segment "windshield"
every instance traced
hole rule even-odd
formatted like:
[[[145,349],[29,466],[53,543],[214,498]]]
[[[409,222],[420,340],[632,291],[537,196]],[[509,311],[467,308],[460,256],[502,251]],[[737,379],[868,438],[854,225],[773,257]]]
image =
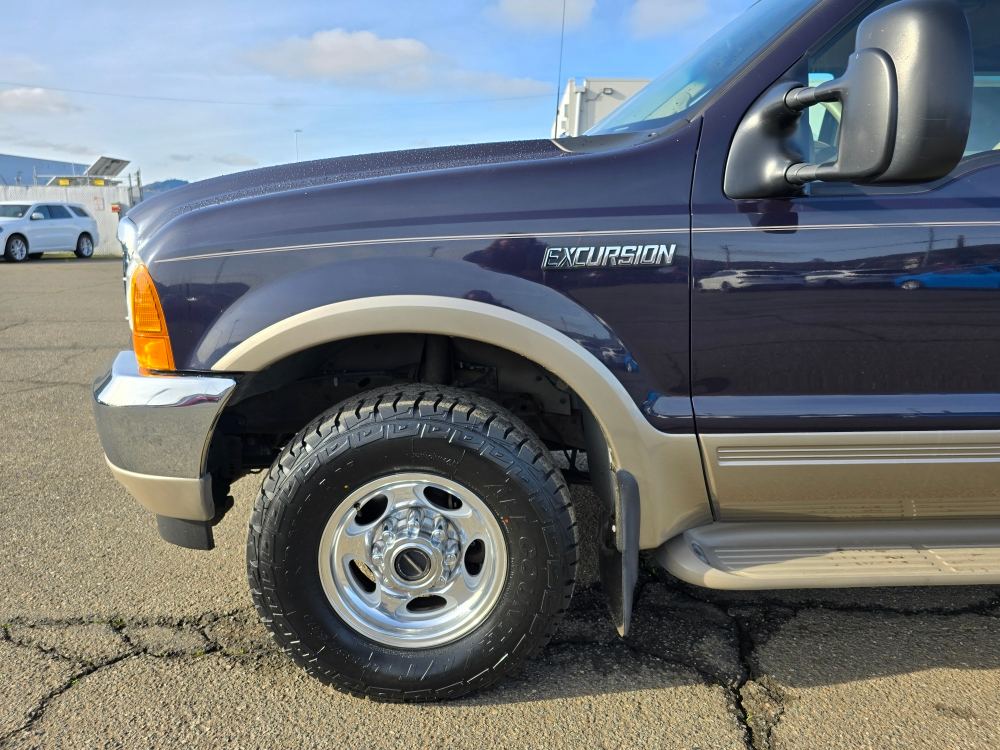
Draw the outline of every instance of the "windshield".
[[[30,205],[0,205],[0,218],[19,218],[23,217],[30,207]]]
[[[785,28],[800,17],[816,0],[759,0],[742,14],[703,44],[687,59],[653,81],[585,134],[594,135],[653,129],[678,118],[728,80],[771,42]]]

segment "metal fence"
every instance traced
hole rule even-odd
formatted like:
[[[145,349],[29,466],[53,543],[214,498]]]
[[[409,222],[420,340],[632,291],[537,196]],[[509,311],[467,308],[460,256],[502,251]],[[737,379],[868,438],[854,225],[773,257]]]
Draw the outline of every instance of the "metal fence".
[[[61,187],[53,186],[26,186],[0,185],[0,200],[34,202],[43,201],[75,203],[84,206],[97,220],[100,242],[95,249],[95,255],[104,256],[121,256],[121,247],[116,238],[119,218],[119,214],[112,211],[112,205],[119,204],[124,212],[130,206],[128,186],[112,186],[108,187],[82,186]]]

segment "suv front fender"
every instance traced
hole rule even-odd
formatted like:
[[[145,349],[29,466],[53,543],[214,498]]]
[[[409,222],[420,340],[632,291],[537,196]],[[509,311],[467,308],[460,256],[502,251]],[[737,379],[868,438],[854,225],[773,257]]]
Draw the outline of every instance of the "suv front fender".
[[[304,311],[269,326],[247,338],[216,361],[212,369],[221,373],[259,371],[289,356],[318,345],[361,336],[404,333],[445,335],[475,340],[515,352],[542,367],[566,383],[584,403],[600,429],[607,452],[607,464],[611,471],[624,470],[636,478],[641,506],[640,546],[645,549],[655,548],[673,536],[697,524],[710,522],[711,514],[695,435],[663,433],[651,426],[628,393],[604,363],[566,335],[523,314],[484,302],[425,295],[391,295],[343,301]]]

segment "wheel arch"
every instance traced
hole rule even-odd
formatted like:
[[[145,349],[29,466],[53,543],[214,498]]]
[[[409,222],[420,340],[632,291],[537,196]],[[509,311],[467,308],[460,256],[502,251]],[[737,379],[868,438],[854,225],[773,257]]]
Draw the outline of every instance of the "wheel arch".
[[[26,234],[21,231],[13,231],[7,238],[4,243],[4,249],[7,245],[13,238],[17,237],[21,238],[24,242],[28,251],[32,247],[29,239]]]
[[[607,452],[607,461],[597,462],[609,471],[626,470],[637,479],[643,520],[639,543],[645,548],[656,547],[671,536],[711,517],[695,435],[662,433],[651,426],[623,386],[605,364],[565,334],[518,312],[483,302],[455,298],[418,295],[390,295],[337,302],[307,310],[264,328],[226,353],[211,366],[217,372],[257,372],[315,346],[358,337],[405,333],[437,335],[478,341],[516,354],[559,378],[580,398],[601,434],[595,444]]]

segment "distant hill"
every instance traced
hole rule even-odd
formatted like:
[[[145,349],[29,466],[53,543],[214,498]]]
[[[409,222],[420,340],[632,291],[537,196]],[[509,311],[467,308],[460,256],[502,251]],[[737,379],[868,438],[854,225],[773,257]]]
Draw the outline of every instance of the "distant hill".
[[[148,198],[163,192],[189,184],[188,181],[179,179],[169,179],[143,185],[143,190],[144,198]]]

